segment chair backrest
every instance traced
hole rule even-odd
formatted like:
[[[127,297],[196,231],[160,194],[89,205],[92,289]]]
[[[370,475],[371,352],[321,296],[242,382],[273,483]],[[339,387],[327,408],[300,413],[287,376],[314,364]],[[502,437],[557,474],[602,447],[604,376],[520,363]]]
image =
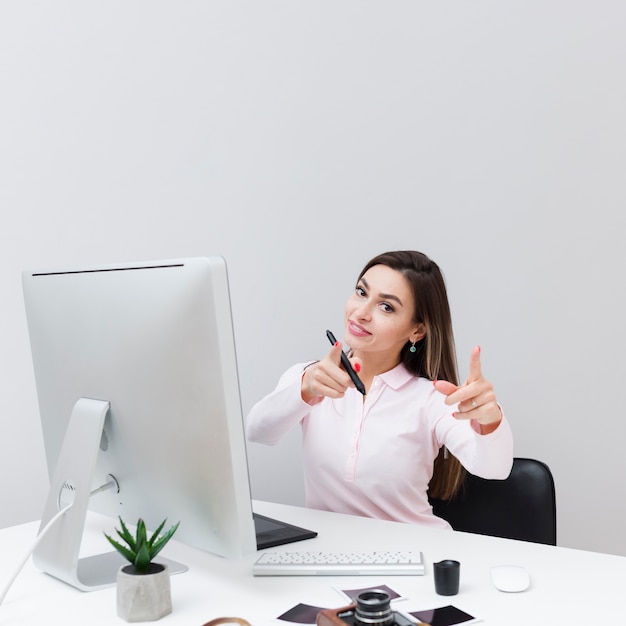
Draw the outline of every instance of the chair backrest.
[[[515,539],[547,544],[556,546],[556,500],[553,476],[548,466],[541,461],[524,458],[515,458],[510,476],[504,480],[487,480],[468,474],[465,483],[458,496],[451,501],[431,500],[435,515],[446,519],[455,530]]]

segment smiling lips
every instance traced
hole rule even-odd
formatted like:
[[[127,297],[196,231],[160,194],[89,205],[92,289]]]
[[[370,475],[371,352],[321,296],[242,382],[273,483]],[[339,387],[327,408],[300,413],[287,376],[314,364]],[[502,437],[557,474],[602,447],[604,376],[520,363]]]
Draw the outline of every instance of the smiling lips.
[[[349,320],[348,328],[350,333],[355,336],[360,337],[364,337],[372,334],[361,326]]]

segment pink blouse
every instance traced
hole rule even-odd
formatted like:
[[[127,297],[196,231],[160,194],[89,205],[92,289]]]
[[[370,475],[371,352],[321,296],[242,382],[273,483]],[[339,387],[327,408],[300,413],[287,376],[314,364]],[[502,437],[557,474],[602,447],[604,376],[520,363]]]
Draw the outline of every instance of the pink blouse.
[[[450,528],[447,522],[433,515],[427,496],[434,461],[440,448],[445,445],[471,473],[485,478],[504,479],[511,472],[513,455],[513,441],[510,427],[505,417],[494,432],[481,436],[468,420],[455,419],[452,414],[457,407],[444,404],[445,397],[435,389],[431,381],[413,376],[402,364],[375,378],[366,397],[350,387],[342,399],[326,399],[312,407],[302,400],[300,385],[304,364],[298,364],[286,371],[280,379],[276,389],[252,408],[245,423],[249,441],[275,445],[294,426],[301,424],[303,436],[303,459],[307,507],[403,522],[421,523],[436,527]]]

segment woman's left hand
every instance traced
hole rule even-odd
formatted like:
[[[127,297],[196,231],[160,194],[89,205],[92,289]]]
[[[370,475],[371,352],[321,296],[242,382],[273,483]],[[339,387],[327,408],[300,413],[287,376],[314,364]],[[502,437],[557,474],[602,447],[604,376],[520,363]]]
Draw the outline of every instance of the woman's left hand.
[[[458,404],[458,409],[453,415],[458,419],[469,419],[474,420],[478,423],[481,434],[487,434],[495,430],[502,419],[502,411],[497,403],[493,385],[483,377],[481,369],[480,354],[480,347],[476,346],[472,351],[470,358],[469,375],[464,385],[458,386],[446,381],[434,381],[435,388],[446,396],[446,404],[451,405]]]

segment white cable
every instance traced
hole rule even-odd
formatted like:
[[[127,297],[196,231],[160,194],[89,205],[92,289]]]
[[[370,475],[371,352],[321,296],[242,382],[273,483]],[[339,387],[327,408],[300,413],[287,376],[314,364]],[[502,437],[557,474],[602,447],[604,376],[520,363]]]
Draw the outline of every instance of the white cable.
[[[38,535],[30,550],[26,554],[16,570],[9,580],[8,583],[0,594],[0,606],[12,585],[18,575],[40,542],[57,520],[61,517],[72,507],[72,503],[71,503],[59,511],[54,515]]]
[[[60,517],[61,517],[73,506],[73,501],[56,513],[39,533],[35,541],[30,549],[26,554],[16,570],[11,577],[5,587],[0,594],[0,606],[16,578],[40,542]],[[108,481],[96,489],[89,493],[89,497],[106,490],[116,489],[119,494],[119,486],[118,482],[114,476],[110,474],[107,475]]]

